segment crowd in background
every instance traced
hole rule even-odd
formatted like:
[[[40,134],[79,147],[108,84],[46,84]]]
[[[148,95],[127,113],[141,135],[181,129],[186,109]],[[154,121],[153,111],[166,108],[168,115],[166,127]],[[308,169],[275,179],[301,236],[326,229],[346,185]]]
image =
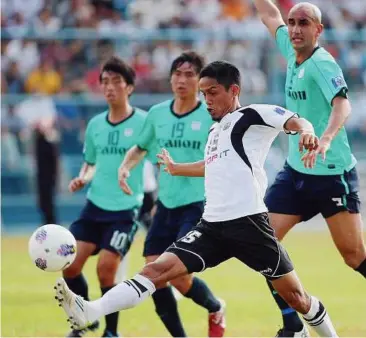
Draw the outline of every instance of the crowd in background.
[[[11,0],[2,3],[1,26],[2,30],[1,53],[2,95],[7,94],[30,94],[24,98],[2,103],[2,146],[3,154],[2,167],[12,173],[24,170],[31,159],[24,155],[31,153],[29,139],[32,130],[47,134],[46,139],[52,142],[61,144],[61,153],[81,154],[83,131],[90,112],[100,111],[100,107],[75,105],[70,101],[55,101],[51,96],[58,95],[64,98],[70,98],[75,94],[90,95],[94,97],[100,96],[99,81],[99,68],[102,61],[114,54],[121,56],[134,67],[137,74],[136,93],[169,93],[169,67],[172,60],[185,49],[194,49],[204,54],[207,60],[225,59],[237,65],[243,72],[243,92],[259,96],[275,92],[283,95],[283,83],[286,68],[284,59],[277,53],[265,27],[257,17],[251,0]],[[349,126],[357,132],[366,135],[366,10],[366,0],[312,0],[323,12],[323,23],[328,31],[322,39],[322,44],[337,59],[343,70],[353,96],[355,114]],[[297,0],[277,0],[284,17]],[[11,192],[22,190],[23,184],[17,180],[8,185]],[[166,29],[170,29],[170,38],[161,38]],[[179,29],[185,29],[184,36]]]

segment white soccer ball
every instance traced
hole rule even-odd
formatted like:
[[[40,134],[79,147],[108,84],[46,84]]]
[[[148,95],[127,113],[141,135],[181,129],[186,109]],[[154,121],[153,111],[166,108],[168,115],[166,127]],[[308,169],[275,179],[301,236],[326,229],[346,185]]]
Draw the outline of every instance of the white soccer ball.
[[[30,238],[28,247],[30,256],[34,264],[40,269],[50,272],[54,272],[63,270],[72,264],[76,256],[76,240],[69,230],[59,225],[53,224],[47,224],[40,227],[34,232]]]

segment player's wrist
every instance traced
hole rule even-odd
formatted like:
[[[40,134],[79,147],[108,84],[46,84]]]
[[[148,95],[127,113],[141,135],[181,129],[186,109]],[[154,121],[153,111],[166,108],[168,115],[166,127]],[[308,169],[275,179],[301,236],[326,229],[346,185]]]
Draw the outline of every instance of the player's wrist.
[[[320,139],[320,141],[331,143],[331,142],[333,139],[334,138],[330,135],[323,135]]]

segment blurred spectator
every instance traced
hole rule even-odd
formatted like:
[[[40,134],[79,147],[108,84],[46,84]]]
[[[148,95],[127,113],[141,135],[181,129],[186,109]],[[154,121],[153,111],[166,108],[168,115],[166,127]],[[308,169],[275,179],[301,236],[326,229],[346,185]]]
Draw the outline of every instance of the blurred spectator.
[[[58,147],[59,139],[59,135],[56,129],[56,120],[57,112],[53,101],[49,96],[44,96],[41,88],[35,87],[36,92],[18,105],[15,109],[15,113],[23,120],[26,125],[28,130],[32,130],[34,141],[34,149],[36,172],[36,179],[38,199],[38,205],[43,218],[44,224],[49,223],[57,224],[54,201],[57,184],[59,153]]]
[[[50,95],[56,94],[61,88],[62,82],[60,74],[54,69],[53,63],[50,59],[44,58],[41,62],[38,68],[32,71],[29,75],[26,81],[25,87],[27,92],[30,93],[37,92]]]
[[[44,34],[48,35],[51,34],[55,33],[59,30],[61,26],[61,22],[59,18],[53,16],[50,9],[46,7],[40,12],[38,17],[34,19],[33,25],[33,29],[35,33],[43,35]]]
[[[24,91],[24,83],[20,73],[18,65],[16,61],[11,61],[5,73],[5,80],[7,84],[7,89],[9,94],[16,94],[23,93]]]
[[[29,40],[12,40],[7,44],[5,54],[7,58],[16,61],[19,67],[19,71],[23,78],[25,77],[34,69],[39,65],[39,59],[40,59],[37,42]]]

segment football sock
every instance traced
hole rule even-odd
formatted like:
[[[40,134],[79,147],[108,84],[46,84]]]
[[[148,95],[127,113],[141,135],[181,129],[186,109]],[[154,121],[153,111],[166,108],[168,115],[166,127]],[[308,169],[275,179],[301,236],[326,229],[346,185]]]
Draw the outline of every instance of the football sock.
[[[296,332],[298,332],[302,330],[304,325],[300,318],[295,310],[290,307],[277,292],[273,287],[270,281],[267,280],[267,283],[271,291],[272,295],[278,306],[281,311],[283,320],[283,326],[286,330]]]
[[[311,304],[309,312],[303,316],[307,323],[317,332],[319,336],[324,337],[338,337],[335,329],[326,310],[321,302],[315,297],[311,296]]]
[[[194,276],[191,287],[189,290],[184,296],[193,300],[197,304],[207,309],[211,313],[219,311],[221,307],[221,304],[218,299],[214,296],[212,292],[204,281]]]
[[[65,277],[64,279],[66,283],[70,289],[72,291],[76,294],[83,297],[85,300],[89,300],[88,293],[88,285],[86,280],[83,274],[81,274],[73,278],[67,278]]]
[[[156,312],[162,321],[172,337],[187,337],[185,332],[179,315],[177,306],[177,302],[175,298],[171,286],[157,290],[152,296],[154,301],[155,307]]]
[[[358,272],[366,278],[366,258],[360,265],[359,267],[355,269]]]
[[[88,320],[92,322],[100,317],[122,310],[134,307],[146,299],[155,292],[155,285],[147,278],[139,274],[138,274],[131,279],[130,279],[118,284],[111,289],[100,298],[94,301],[88,302]]]
[[[118,322],[119,312],[113,312],[115,313],[111,313],[105,316],[106,326],[105,331],[108,331],[116,335],[117,337],[117,332]],[[109,287],[107,287],[101,288],[102,295],[106,294],[107,292],[113,288],[113,286]]]

